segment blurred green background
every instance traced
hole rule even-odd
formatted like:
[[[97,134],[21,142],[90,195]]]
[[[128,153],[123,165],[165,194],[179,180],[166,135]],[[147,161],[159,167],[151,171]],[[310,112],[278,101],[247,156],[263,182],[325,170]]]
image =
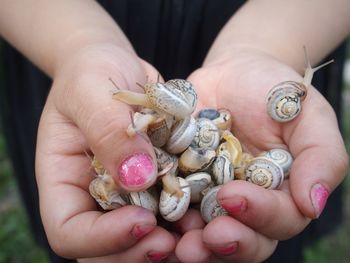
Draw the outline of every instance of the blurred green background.
[[[49,261],[47,256],[43,250],[35,244],[32,234],[29,227],[29,223],[18,192],[15,180],[12,175],[13,171],[9,160],[6,153],[6,147],[0,123],[0,263],[48,263]],[[345,181],[345,197],[344,205],[345,217],[343,221],[343,225],[339,226],[337,230],[315,243],[307,247],[304,254],[304,263],[323,263],[334,262],[341,263],[349,262],[350,258],[350,180],[348,175]],[[345,70],[345,80],[344,78],[345,87],[343,99],[344,99],[344,130],[343,134],[347,147],[348,153],[350,150],[350,50],[348,47],[348,61]]]

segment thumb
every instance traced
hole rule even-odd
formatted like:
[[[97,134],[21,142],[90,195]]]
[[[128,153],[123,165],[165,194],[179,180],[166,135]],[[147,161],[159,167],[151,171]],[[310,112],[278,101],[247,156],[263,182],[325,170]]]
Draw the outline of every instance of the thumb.
[[[146,189],[154,183],[157,177],[157,168],[155,156],[153,148],[151,144],[141,136],[137,135],[133,137],[129,137],[126,132],[127,128],[131,122],[130,112],[132,109],[129,105],[112,99],[112,91],[115,87],[108,77],[113,76],[113,81],[122,89],[127,89],[139,92],[143,92],[135,83],[144,83],[146,80],[146,73],[143,67],[138,63],[139,68],[133,69],[133,73],[121,74],[117,74],[108,71],[101,74],[101,70],[86,74],[80,74],[78,79],[68,83],[69,96],[64,100],[57,102],[60,106],[59,108],[77,125],[86,139],[88,145],[96,157],[119,186],[128,191],[141,191]],[[152,76],[157,76],[156,71],[152,68]]]

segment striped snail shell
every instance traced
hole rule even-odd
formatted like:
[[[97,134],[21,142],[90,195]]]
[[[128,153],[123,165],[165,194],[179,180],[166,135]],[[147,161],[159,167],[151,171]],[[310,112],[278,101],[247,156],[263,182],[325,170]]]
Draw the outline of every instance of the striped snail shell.
[[[290,152],[286,150],[282,149],[272,149],[270,150],[262,153],[258,156],[265,156],[265,157],[273,160],[277,163],[282,167],[284,173],[284,177],[287,178],[289,175],[291,167],[293,162],[293,158]]]
[[[147,134],[153,146],[157,147],[161,147],[165,145],[170,135],[170,130],[167,125],[165,118],[158,118],[153,122],[148,125]]]
[[[301,101],[306,97],[307,91],[305,85],[301,83],[293,81],[285,81],[273,87],[269,92],[267,96],[267,111],[271,118],[279,122],[287,122],[292,120],[297,117],[301,110]]]
[[[151,211],[155,216],[158,212],[158,208],[159,206],[157,199],[158,201],[158,197],[155,191],[151,191],[155,189],[150,189],[146,191],[134,192],[130,192],[128,196],[129,196],[130,204],[140,206]]]
[[[195,147],[204,148],[210,148],[216,150],[219,144],[220,140],[220,134],[218,129],[214,123],[210,120],[205,118],[200,118],[196,120],[196,133],[193,140],[191,144],[191,146]]]
[[[283,169],[274,161],[268,158],[264,157],[256,157],[251,160],[248,164],[245,171],[246,180],[255,184],[263,187],[267,189],[278,189],[283,182],[284,178]]]
[[[185,179],[188,182],[191,189],[191,203],[197,203],[201,201],[203,197],[203,191],[205,191],[210,185],[212,181],[211,180],[211,175],[205,172],[197,172],[199,173],[194,173],[187,176]]]
[[[178,182],[184,194],[180,197],[163,189],[160,195],[159,207],[159,211],[163,218],[171,222],[179,220],[186,212],[189,206],[191,195],[191,189],[187,181],[181,177],[177,177]]]
[[[168,152],[174,154],[180,153],[184,151],[191,143],[195,137],[197,128],[196,124],[196,120],[191,116],[188,117],[180,120],[176,122],[171,131],[171,133],[165,147]]]
[[[91,181],[89,185],[89,191],[91,195],[101,207],[105,210],[111,210],[119,208],[128,204],[128,200],[126,196],[118,192],[117,188],[111,176],[106,173],[102,175],[98,175],[98,177]]]
[[[206,169],[210,166],[214,159],[216,155],[215,151],[209,148],[200,148],[189,146],[181,155],[179,159],[179,170],[184,173],[191,173],[205,170]]]
[[[172,155],[161,149],[153,146],[157,162],[158,172],[158,176],[161,176],[166,174],[167,173],[176,174],[176,172],[178,165],[178,160],[176,156]]]
[[[167,81],[166,83],[149,83],[144,85],[145,93],[149,101],[154,107],[174,116],[179,119],[185,118],[191,115],[195,109],[197,102],[197,95],[191,83],[185,80],[177,79]]]
[[[215,159],[211,166],[212,174],[215,180],[218,185],[224,184],[234,179],[234,167],[232,163],[229,158],[224,155],[218,155]]]
[[[219,216],[226,215],[228,215],[227,211],[223,208],[219,204],[216,199],[217,193],[220,189],[223,186],[219,185],[212,188],[206,193],[201,202],[200,210],[201,212],[202,219],[207,223],[208,223],[215,218]]]

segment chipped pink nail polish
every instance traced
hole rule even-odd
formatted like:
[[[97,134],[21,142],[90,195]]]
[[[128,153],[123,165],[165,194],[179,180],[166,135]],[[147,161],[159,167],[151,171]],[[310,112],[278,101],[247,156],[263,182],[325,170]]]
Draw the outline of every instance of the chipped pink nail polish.
[[[229,243],[222,246],[215,246],[213,247],[209,246],[210,250],[211,250],[216,253],[221,255],[228,256],[233,254],[237,251],[238,247],[238,242],[231,242],[233,243]]]
[[[238,196],[234,196],[234,197],[226,199],[219,200],[220,205],[228,212],[231,214],[236,214],[242,212],[244,212],[247,208],[247,202],[245,198]]]
[[[149,154],[143,153],[137,153],[128,157],[122,161],[118,170],[119,178],[120,183],[129,188],[136,188],[141,187],[149,182],[153,178],[155,177],[156,172],[156,168],[152,158]]]
[[[152,263],[156,263],[161,262],[161,261],[169,256],[169,254],[167,253],[153,251],[148,253],[147,254],[145,257],[147,261],[148,262]]]
[[[318,183],[319,184],[315,184],[311,189],[311,199],[313,207],[314,207],[316,218],[318,218],[321,214],[326,204],[327,200],[329,196],[329,191],[323,185]]]
[[[155,229],[155,225],[145,224],[141,225],[135,225],[132,230],[131,233],[136,239],[139,239],[146,235]]]

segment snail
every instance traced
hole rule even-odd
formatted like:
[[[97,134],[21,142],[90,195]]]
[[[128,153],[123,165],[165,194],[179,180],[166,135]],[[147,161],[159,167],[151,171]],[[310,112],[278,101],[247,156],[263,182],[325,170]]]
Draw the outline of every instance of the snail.
[[[195,147],[204,148],[210,148],[216,150],[219,144],[220,140],[220,134],[218,129],[214,123],[210,120],[206,118],[198,118],[196,122],[196,131],[195,135],[191,144],[191,146]]]
[[[227,211],[219,205],[219,204],[216,199],[217,193],[220,189],[223,186],[219,185],[212,188],[206,193],[201,202],[200,209],[201,215],[203,220],[207,223],[208,223],[215,218],[219,216],[226,215],[228,215]]]
[[[209,148],[200,148],[189,146],[181,155],[179,159],[179,170],[184,173],[186,174],[205,170],[206,169],[210,166],[214,159],[216,155],[215,151]]]
[[[140,206],[149,210],[153,212],[155,216],[158,212],[158,208],[159,206],[158,201],[158,197],[155,191],[151,191],[154,189],[150,189],[146,191],[136,192],[130,192],[128,195],[130,202],[130,204]]]
[[[283,170],[284,176],[286,179],[289,175],[290,171],[293,161],[293,158],[290,152],[286,150],[282,149],[272,149],[270,150],[262,153],[258,156],[263,156],[265,157],[273,160],[281,166]]]
[[[224,155],[218,155],[215,159],[211,166],[212,174],[215,180],[216,184],[220,185],[228,182],[234,179],[234,167],[232,163],[229,158]]]
[[[221,137],[224,141],[224,142],[220,144],[217,150],[217,155],[224,155],[230,159],[234,166],[235,167],[239,167],[242,159],[242,147],[239,141],[230,131],[226,130],[222,133]]]
[[[184,179],[180,177],[176,177],[175,180],[177,180],[180,187],[183,191],[182,197],[172,193],[172,192],[165,188],[161,191],[159,205],[159,211],[163,218],[171,222],[179,220],[186,212],[188,208],[190,202],[191,194],[191,189],[189,186],[188,182]]]
[[[240,163],[238,167],[235,167],[234,171],[235,179],[244,180],[246,180],[245,171],[245,169],[247,165],[254,157],[250,153],[244,152],[243,151],[242,156]]]
[[[176,173],[178,165],[178,160],[176,156],[168,154],[168,153],[161,149],[153,146],[156,157],[158,170],[158,176],[162,176],[169,172],[170,173],[176,175]]]
[[[246,180],[255,184],[263,187],[267,189],[278,189],[283,182],[284,178],[283,170],[279,164],[272,160],[268,158],[264,157],[254,157],[248,164],[245,171]]]
[[[205,172],[197,172],[199,173],[194,173],[187,176],[185,179],[188,182],[191,189],[191,203],[197,203],[201,201],[203,197],[203,193],[210,185],[212,181],[211,178],[210,174],[209,174]]]
[[[167,142],[165,147],[167,151],[167,152],[175,154],[183,152],[191,143],[196,134],[196,130],[197,128],[195,119],[191,116],[188,117],[183,119],[176,122],[173,127],[169,138]]]
[[[119,193],[115,184],[111,176],[106,173],[102,175],[98,175],[98,177],[91,181],[89,185],[89,191],[91,195],[98,203],[104,210],[110,210],[119,208],[128,204],[128,199],[124,195]]]
[[[321,68],[333,62],[333,60],[327,62],[315,68],[312,68],[305,49],[304,47],[305,59],[306,57],[307,67],[302,82],[290,81],[285,81],[280,83],[276,85],[268,92],[267,97],[267,111],[271,118],[279,122],[287,122],[292,120],[298,116],[301,110],[301,103],[305,98],[307,94],[307,89],[311,84],[314,73]]]
[[[170,114],[178,119],[182,119],[191,115],[195,109],[197,102],[197,95],[191,83],[185,80],[176,79],[170,80],[165,83],[146,83],[143,87],[145,92],[143,94],[126,90],[121,90],[119,89],[113,93],[113,99],[119,100],[131,105],[138,105],[152,109],[158,112]]]
[[[231,129],[232,121],[232,117],[231,112],[227,109],[222,108],[217,110],[212,108],[206,108],[198,112],[197,117],[198,118],[206,118],[212,121],[220,131],[229,130]]]

